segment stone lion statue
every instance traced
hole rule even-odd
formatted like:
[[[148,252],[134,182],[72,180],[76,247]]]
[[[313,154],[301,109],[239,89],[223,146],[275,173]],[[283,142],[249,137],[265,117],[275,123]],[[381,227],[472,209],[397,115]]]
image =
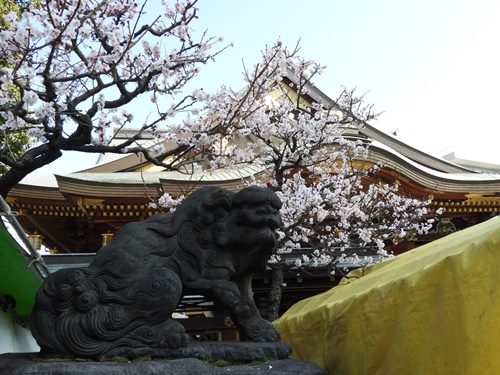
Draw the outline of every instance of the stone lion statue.
[[[44,354],[65,354],[79,357],[92,358],[111,353],[128,352],[148,348],[171,350],[186,347],[190,339],[182,325],[171,317],[184,294],[202,294],[217,301],[230,311],[244,339],[250,341],[279,341],[279,334],[271,323],[262,318],[254,303],[251,286],[251,274],[264,272],[266,261],[275,249],[277,238],[275,230],[281,223],[279,212],[281,202],[275,193],[268,189],[252,186],[235,193],[216,187],[205,187],[194,192],[172,213],[160,213],[140,222],[129,223],[122,228],[111,243],[99,250],[88,268],[60,270],[47,278],[37,294],[31,322],[31,330]]]

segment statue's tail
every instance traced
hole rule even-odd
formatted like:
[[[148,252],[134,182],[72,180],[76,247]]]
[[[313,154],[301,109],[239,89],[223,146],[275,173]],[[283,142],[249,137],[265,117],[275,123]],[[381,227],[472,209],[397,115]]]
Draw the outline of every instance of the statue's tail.
[[[43,351],[50,353],[69,354],[76,354],[85,357],[93,357],[110,350],[116,346],[112,339],[122,336],[133,327],[132,317],[120,313],[120,306],[131,304],[113,287],[116,282],[116,275],[99,275],[94,275],[95,271],[91,269],[63,269],[51,275],[43,284],[37,294],[30,324],[31,332]],[[103,301],[110,303],[107,309],[102,305]]]
[[[150,346],[162,340],[155,328],[149,331],[146,327],[153,327],[169,318],[172,311],[168,311],[167,296],[172,296],[178,288],[178,294],[176,298],[180,298],[180,286],[171,279],[169,271],[161,268],[153,269],[148,273],[132,275],[118,275],[110,269],[63,269],[47,278],[37,294],[30,324],[32,334],[42,349],[42,353],[74,356],[88,358],[96,358],[116,348],[123,347]],[[178,301],[174,301],[176,307]]]

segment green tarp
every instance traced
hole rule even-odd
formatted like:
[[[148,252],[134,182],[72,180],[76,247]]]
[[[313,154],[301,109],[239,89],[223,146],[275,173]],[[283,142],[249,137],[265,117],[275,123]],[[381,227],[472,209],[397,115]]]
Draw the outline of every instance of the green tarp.
[[[41,283],[37,278],[29,267],[30,257],[24,251],[11,236],[4,225],[0,222],[0,295],[4,296],[10,296],[14,298],[16,305],[14,309],[16,315],[23,319],[28,318],[31,312],[34,302],[35,295]],[[0,313],[6,313],[1,310]]]

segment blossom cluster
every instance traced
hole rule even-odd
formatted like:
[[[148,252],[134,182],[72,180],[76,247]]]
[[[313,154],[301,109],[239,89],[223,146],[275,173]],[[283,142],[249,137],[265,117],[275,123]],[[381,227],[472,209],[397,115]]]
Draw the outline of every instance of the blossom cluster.
[[[0,70],[0,116],[3,120],[0,129],[5,132],[23,131],[41,136],[48,142],[57,142],[62,149],[108,145],[110,128],[121,128],[133,120],[128,113],[120,109],[143,93],[150,92],[156,97],[175,97],[186,83],[199,72],[199,67],[214,56],[210,51],[218,38],[208,38],[203,34],[196,42],[192,37],[189,25],[197,16],[196,0],[163,3],[162,11],[155,5],[154,14],[147,14],[146,1],[142,5],[135,0],[68,0],[56,1],[42,0],[31,4],[19,15],[13,12],[2,16],[8,27],[0,31],[0,55],[2,59]],[[167,114],[159,110],[156,116],[142,126],[146,129],[162,120]],[[185,103],[184,97],[177,101]],[[172,104],[168,108],[177,108]]]
[[[175,130],[184,138],[174,140],[199,149],[203,156],[204,167],[208,170],[223,168],[235,169],[248,165],[261,166],[260,172],[254,176],[253,183],[271,187],[281,197],[283,225],[279,230],[279,250],[269,261],[275,266],[283,263],[303,247],[311,249],[310,256],[297,258],[293,264],[299,267],[312,266],[328,266],[344,258],[356,263],[370,262],[374,257],[361,255],[368,248],[381,259],[390,255],[385,249],[386,242],[406,239],[417,233],[425,233],[432,227],[432,221],[427,212],[428,201],[407,196],[399,184],[384,182],[376,177],[382,165],[366,163],[370,141],[360,135],[359,130],[366,121],[376,118],[371,106],[365,104],[362,98],[346,90],[333,102],[321,97],[309,101],[305,99],[313,96],[313,78],[321,73],[324,68],[312,61],[304,60],[279,44],[264,51],[261,62],[245,73],[247,88],[238,92],[224,86],[216,93],[210,95],[203,93],[204,107],[198,116],[189,117]]]
[[[175,198],[173,197],[168,193],[165,193],[159,197],[158,200],[150,203],[150,207],[155,208],[161,207],[164,211],[165,210],[169,212],[172,212],[176,210],[177,206],[179,206],[185,198],[183,194]]]

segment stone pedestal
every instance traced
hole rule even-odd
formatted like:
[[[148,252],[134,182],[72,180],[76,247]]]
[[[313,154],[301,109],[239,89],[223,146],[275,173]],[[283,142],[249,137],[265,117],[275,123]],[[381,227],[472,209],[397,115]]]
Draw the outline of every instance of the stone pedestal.
[[[272,360],[255,363],[232,365],[221,360],[214,362],[207,362],[196,358],[162,359],[136,361],[114,362],[108,362],[73,360],[58,360],[54,359],[45,361],[35,360],[37,353],[0,354],[0,373],[7,375],[92,375],[96,374],[117,375],[189,375],[193,374],[200,375],[238,374],[305,375],[323,375],[322,371],[319,366],[311,362],[291,360],[292,359]]]

